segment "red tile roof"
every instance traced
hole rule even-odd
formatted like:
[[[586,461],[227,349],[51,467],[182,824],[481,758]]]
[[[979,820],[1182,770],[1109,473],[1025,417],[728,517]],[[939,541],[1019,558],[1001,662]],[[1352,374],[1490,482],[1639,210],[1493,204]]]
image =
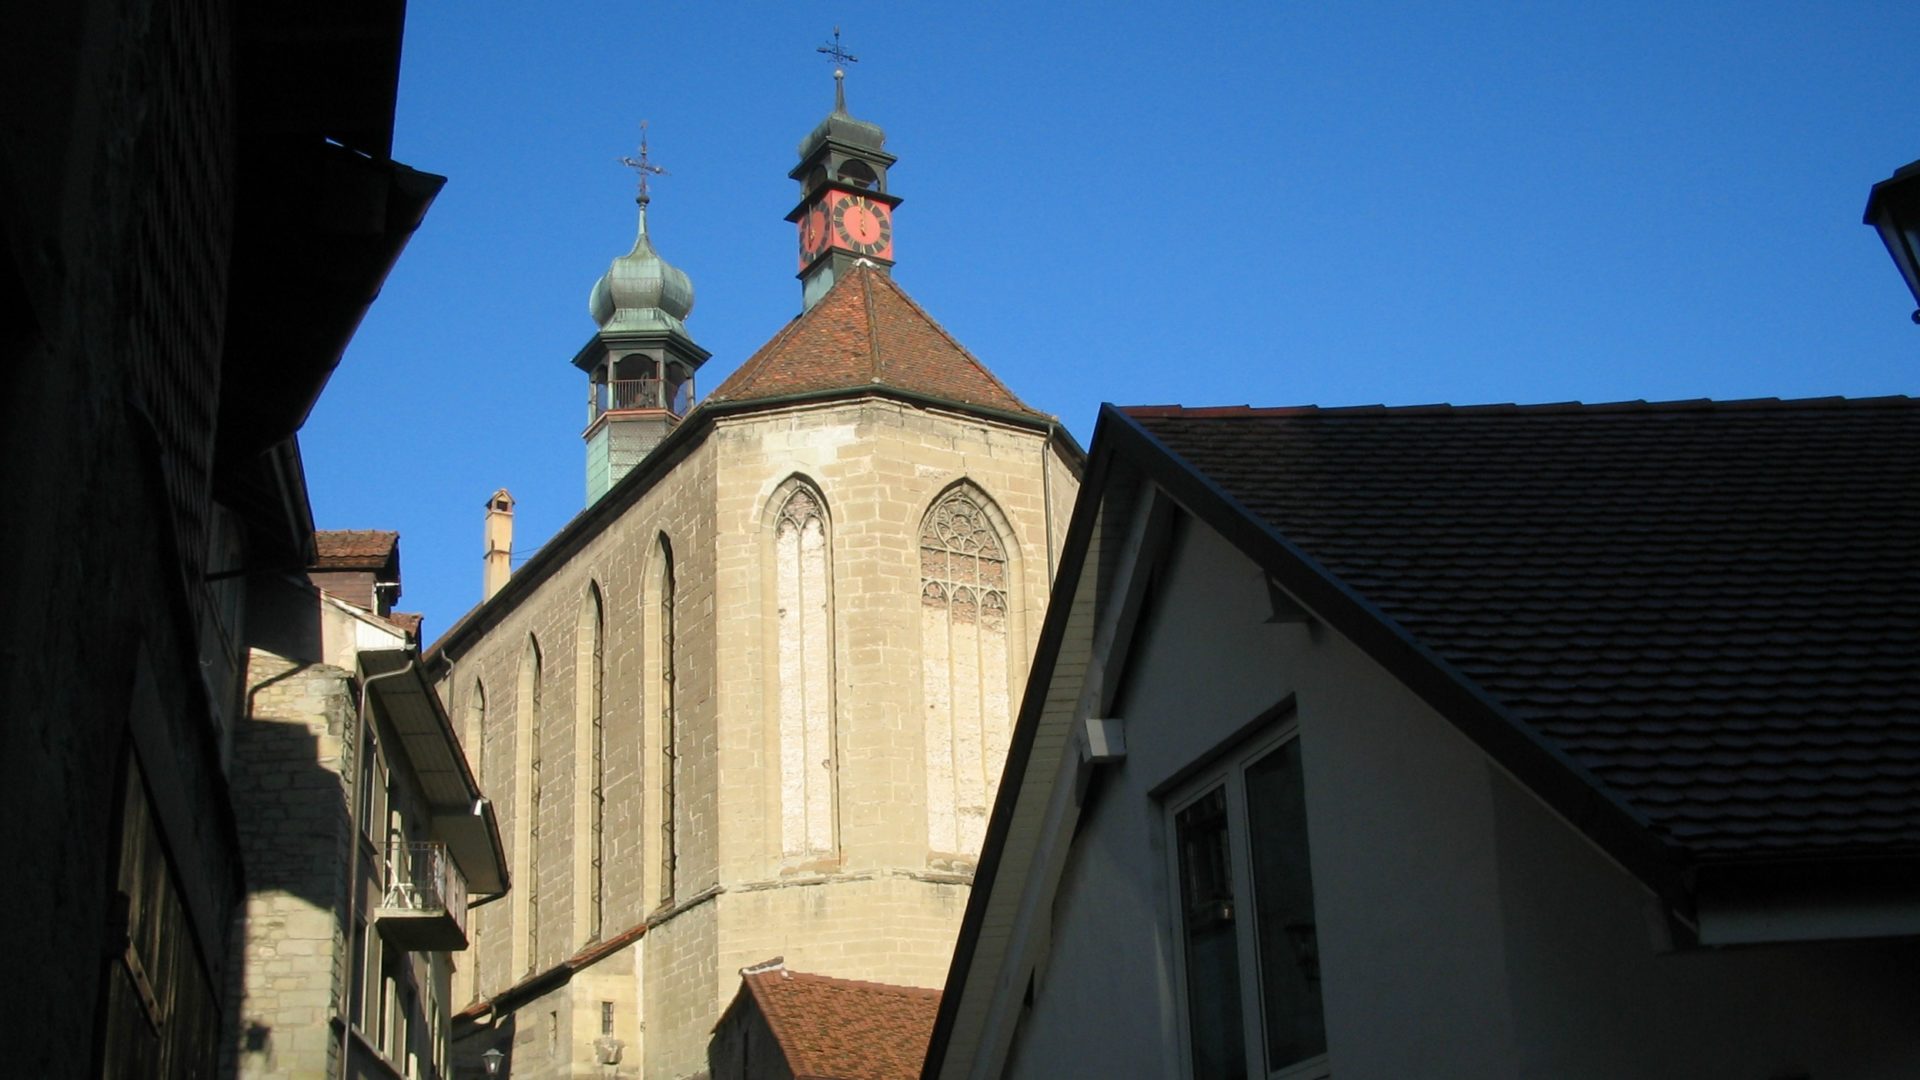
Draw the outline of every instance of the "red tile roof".
[[[788,324],[709,395],[709,402],[737,402],[868,389],[888,388],[956,403],[1041,418],[1045,415],[1027,406],[911,299],[889,275],[871,267],[858,267],[834,285],[813,307]]]
[[[318,530],[315,534],[317,552],[316,569],[380,569],[392,558],[399,539],[399,532],[379,530]]]
[[[386,619],[404,631],[408,636],[417,641],[419,639],[424,616],[420,613],[395,612],[388,613]]]
[[[748,969],[742,979],[781,1048],[795,1080],[915,1080],[919,1077],[940,999],[940,991],[820,976],[777,967],[765,970]]]
[[[1897,853],[1920,850],[1920,399],[1887,399],[1331,409],[1128,409],[1126,415],[1161,445],[1498,704],[1507,715],[1575,763],[1669,847],[1699,860]]]

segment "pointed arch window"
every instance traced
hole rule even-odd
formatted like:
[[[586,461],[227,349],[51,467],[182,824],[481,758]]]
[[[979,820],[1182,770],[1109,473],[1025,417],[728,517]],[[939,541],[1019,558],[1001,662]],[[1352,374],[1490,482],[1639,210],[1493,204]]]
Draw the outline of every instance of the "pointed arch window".
[[[782,853],[788,857],[830,852],[834,846],[833,653],[829,524],[821,496],[810,485],[795,479],[775,495],[773,569],[775,584],[782,835]]]
[[[542,651],[536,638],[529,634],[520,669],[518,735],[516,742],[516,862],[514,895],[519,897],[516,922],[520,931],[515,938],[515,969],[527,970],[537,963],[540,912],[539,865],[543,784],[543,754]]]
[[[675,692],[677,659],[676,638],[676,585],[672,549],[665,535],[659,538],[655,562],[654,592],[657,664],[653,697],[656,713],[654,730],[659,776],[657,815],[659,838],[658,900],[669,904],[675,895],[678,854],[677,837],[678,790],[680,778]]]
[[[961,483],[937,500],[924,519],[920,530],[922,675],[925,722],[929,844],[934,854],[977,856],[983,840],[986,817],[1004,762],[1009,730],[1012,646],[1009,622],[1011,579],[1007,543],[996,523],[997,512],[982,491]]]
[[[604,890],[605,722],[605,615],[602,595],[597,583],[590,582],[582,605],[576,632],[576,679],[574,869],[576,888],[574,911],[577,926],[590,941],[601,934]]]

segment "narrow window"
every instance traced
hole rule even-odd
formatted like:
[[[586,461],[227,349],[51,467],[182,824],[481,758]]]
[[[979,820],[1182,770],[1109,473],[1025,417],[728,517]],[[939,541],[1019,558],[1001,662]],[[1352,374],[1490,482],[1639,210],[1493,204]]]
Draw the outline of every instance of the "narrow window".
[[[599,585],[590,582],[576,632],[576,705],[574,758],[575,810],[574,830],[575,918],[588,940],[598,939],[602,931],[604,886],[605,727],[604,688],[605,617]]]
[[[671,547],[663,535],[659,542],[657,564],[657,645],[659,674],[656,691],[661,779],[659,809],[660,847],[659,896],[662,903],[670,903],[674,897],[677,866],[677,841],[676,826],[679,764],[675,692],[677,653],[675,639],[675,580]]]
[[[602,1037],[612,1037],[615,1032],[615,1004],[611,1001],[601,1001],[601,1029],[600,1033]]]
[[[539,865],[543,787],[543,723],[542,652],[536,639],[529,634],[520,667],[515,779],[515,826],[516,840],[514,884],[516,930],[514,970],[530,970],[537,961],[540,910]]]
[[[778,689],[783,853],[789,857],[830,852],[833,847],[834,768],[832,710],[833,649],[830,598],[830,549],[826,517],[816,492],[798,484],[781,501],[774,528],[774,564],[778,661]]]
[[[978,490],[960,484],[937,501],[924,520],[920,531],[922,675],[925,721],[929,845],[936,854],[978,856],[988,810],[1004,764],[1010,712],[1009,567],[1007,547],[988,512],[989,502]]]
[[[1179,906],[1180,973],[1186,1005],[1184,1022],[1190,1075],[1196,1080],[1235,1080],[1249,1076],[1307,1078],[1328,1076],[1300,745],[1290,732],[1233,755],[1218,771],[1194,783],[1170,811]]]

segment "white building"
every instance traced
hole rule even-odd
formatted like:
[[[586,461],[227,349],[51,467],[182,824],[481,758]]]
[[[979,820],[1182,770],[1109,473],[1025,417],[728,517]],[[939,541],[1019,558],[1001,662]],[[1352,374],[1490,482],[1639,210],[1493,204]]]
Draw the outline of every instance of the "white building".
[[[1913,462],[1920,459],[1920,407],[1902,400],[1323,410],[1104,410],[929,1053],[926,1076],[1457,1077],[1883,1078],[1920,1076],[1920,677]]]

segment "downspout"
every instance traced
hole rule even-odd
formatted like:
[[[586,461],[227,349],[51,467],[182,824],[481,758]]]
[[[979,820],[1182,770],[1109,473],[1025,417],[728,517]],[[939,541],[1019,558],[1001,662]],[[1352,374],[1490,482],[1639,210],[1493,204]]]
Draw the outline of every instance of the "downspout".
[[[385,674],[362,677],[354,730],[351,734],[354,746],[353,775],[349,788],[350,849],[348,890],[342,948],[350,952],[353,947],[353,932],[359,897],[358,878],[361,827],[360,810],[363,801],[359,780],[366,772],[362,755],[367,752],[365,734],[368,715],[368,704],[372,683],[412,673],[417,664],[417,655],[402,668]],[[340,1027],[336,1075],[339,1080],[347,1080],[352,1019],[347,1015],[353,989],[350,983],[341,989],[336,1020]],[[350,980],[356,975],[356,959],[349,954],[341,968]],[[365,972],[358,972],[360,978],[364,979]]]

